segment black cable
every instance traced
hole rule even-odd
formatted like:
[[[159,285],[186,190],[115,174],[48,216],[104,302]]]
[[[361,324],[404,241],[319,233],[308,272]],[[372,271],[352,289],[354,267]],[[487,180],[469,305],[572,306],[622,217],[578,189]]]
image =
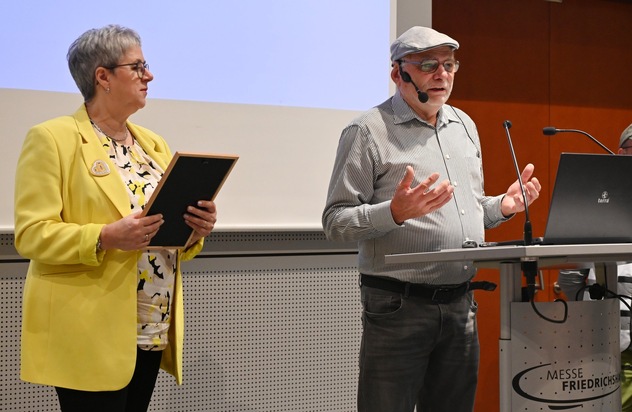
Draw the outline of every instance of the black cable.
[[[563,304],[564,308],[564,314],[562,319],[555,319],[546,317],[546,316],[539,312],[535,304],[535,302],[533,298],[531,298],[530,301],[532,307],[535,313],[541,318],[549,322],[561,324],[566,322],[568,315],[568,306],[566,301],[562,299],[555,299],[554,302],[560,302]]]
[[[606,288],[606,292],[610,295],[609,296],[614,298],[615,296],[621,302],[625,305],[628,310],[628,312],[632,312],[632,310],[631,304],[625,301],[625,299],[632,301],[632,296],[620,295],[607,289]],[[629,324],[630,322],[630,330],[628,330],[628,333],[632,333],[632,313],[631,314],[630,319]]]
[[[592,300],[602,300],[608,297],[612,298],[616,298],[626,306],[631,315],[629,316],[630,320],[630,328],[627,333],[632,333],[632,308],[631,304],[625,301],[626,298],[632,302],[632,297],[615,293],[605,287],[595,283],[596,284],[588,285],[584,286],[577,291],[576,296],[576,300],[579,300],[580,293],[584,293],[588,288],[590,296]]]
[[[527,299],[530,303],[535,313],[541,318],[552,323],[565,323],[568,316],[568,306],[565,300],[559,299],[554,300],[554,302],[562,302],[564,309],[564,313],[562,319],[557,319],[549,318],[540,313],[535,305],[536,283],[536,279],[538,272],[538,268],[537,261],[533,260],[526,260],[521,262],[521,269],[526,280]]]

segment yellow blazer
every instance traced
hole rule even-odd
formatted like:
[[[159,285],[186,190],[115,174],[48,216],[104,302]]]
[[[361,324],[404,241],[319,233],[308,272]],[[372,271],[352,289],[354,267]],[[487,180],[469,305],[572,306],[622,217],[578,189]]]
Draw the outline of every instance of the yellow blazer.
[[[135,366],[137,326],[136,311],[137,267],[138,251],[109,250],[96,253],[96,243],[102,227],[131,213],[127,192],[114,164],[110,161],[91,125],[84,105],[72,116],[59,117],[35,126],[28,131],[17,166],[15,190],[15,246],[20,255],[31,260],[24,285],[21,352],[21,379],[35,383],[91,391],[109,391],[121,389],[130,382]],[[163,354],[161,367],[174,376],[179,385],[182,381],[183,299],[180,260],[194,257],[203,248],[202,241],[179,253],[168,346]],[[128,122],[128,127],[141,146],[164,170],[172,156],[167,144],[161,137],[147,129]],[[109,173],[104,174],[102,164],[108,165]]]

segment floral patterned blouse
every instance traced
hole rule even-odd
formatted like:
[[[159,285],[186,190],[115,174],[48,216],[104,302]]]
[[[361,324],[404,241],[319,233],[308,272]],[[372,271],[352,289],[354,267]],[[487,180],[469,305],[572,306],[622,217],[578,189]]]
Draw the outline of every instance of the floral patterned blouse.
[[[141,349],[159,351],[166,347],[168,340],[168,330],[170,322],[172,300],[175,281],[177,250],[173,249],[144,250],[139,256],[137,275],[138,284],[137,289],[137,344]],[[128,192],[132,213],[142,210],[156,187],[164,171],[147,154],[134,138],[134,144],[130,146],[120,144],[105,135],[99,130],[94,128],[111,161],[118,167],[119,174]]]

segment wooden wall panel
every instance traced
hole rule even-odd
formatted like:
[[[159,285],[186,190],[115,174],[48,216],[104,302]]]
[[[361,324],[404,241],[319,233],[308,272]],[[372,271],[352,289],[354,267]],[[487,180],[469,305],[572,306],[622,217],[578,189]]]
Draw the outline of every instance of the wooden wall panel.
[[[548,164],[547,141],[540,130],[548,124],[549,83],[546,74],[549,62],[548,33],[548,7],[544,2],[524,1],[512,1],[512,8],[505,7],[500,0],[487,0],[472,2],[465,2],[457,0],[443,0],[433,2],[433,26],[455,38],[461,44],[456,56],[462,65],[456,76],[454,90],[450,102],[466,111],[476,121],[481,138],[486,183],[485,187],[488,194],[503,193],[516,178],[515,172],[506,135],[502,125],[504,120],[510,120],[513,125],[510,130],[520,170],[531,161],[536,167],[536,173],[546,186],[548,182]],[[519,217],[487,233],[488,240],[503,240],[521,238],[525,219]],[[535,235],[541,237],[546,216],[544,207],[538,201],[530,210]],[[534,71],[534,62],[538,62],[539,69]]]
[[[562,4],[542,0],[481,0],[473,1],[451,0],[434,0],[432,14],[433,27],[455,38],[461,46],[456,55],[461,64],[450,103],[466,111],[476,121],[481,137],[487,194],[502,193],[515,178],[514,170],[502,122],[509,119],[512,123],[511,133],[520,169],[528,162],[536,164],[536,174],[544,186],[541,197],[530,209],[534,236],[544,235],[549,203],[560,153],[564,151],[603,153],[602,149],[583,135],[562,134],[550,137],[542,135],[542,127],[552,126],[585,130],[615,152],[621,131],[632,121],[632,0],[563,0]],[[475,408],[476,412],[495,412],[499,410],[498,380],[499,293],[477,292],[481,349],[481,365],[477,398]],[[488,241],[521,238],[525,218],[519,216],[500,227],[487,232]],[[538,293],[538,300],[551,300],[557,297],[551,289],[557,274],[545,272],[546,291]],[[485,270],[479,273],[478,278],[499,282],[498,272]]]

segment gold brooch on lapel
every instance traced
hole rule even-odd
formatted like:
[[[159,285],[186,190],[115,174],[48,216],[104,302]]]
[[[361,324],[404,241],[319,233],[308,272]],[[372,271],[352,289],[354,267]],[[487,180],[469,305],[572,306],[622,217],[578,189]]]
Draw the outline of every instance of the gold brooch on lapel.
[[[106,162],[102,160],[96,160],[93,164],[91,168],[91,173],[96,176],[104,176],[109,174],[110,170]]]

